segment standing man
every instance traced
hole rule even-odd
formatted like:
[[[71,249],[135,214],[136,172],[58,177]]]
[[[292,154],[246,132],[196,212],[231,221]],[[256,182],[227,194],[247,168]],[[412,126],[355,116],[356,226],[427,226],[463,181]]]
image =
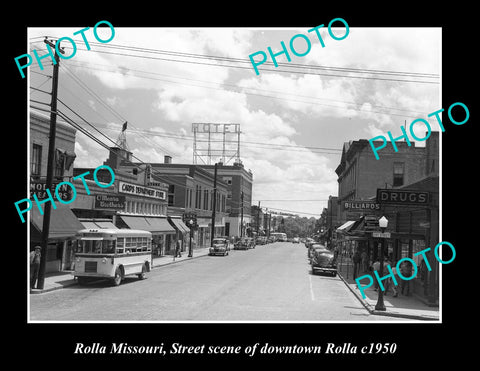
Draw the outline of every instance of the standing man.
[[[180,257],[182,256],[181,253],[182,244],[180,239],[179,238],[176,242],[176,257]]]
[[[30,289],[34,289],[38,278],[38,274],[40,265],[41,251],[41,247],[39,246],[35,246],[34,250],[30,252]]]
[[[361,260],[361,256],[358,250],[356,250],[353,256],[354,269],[353,278],[356,279],[358,275],[360,267]]]

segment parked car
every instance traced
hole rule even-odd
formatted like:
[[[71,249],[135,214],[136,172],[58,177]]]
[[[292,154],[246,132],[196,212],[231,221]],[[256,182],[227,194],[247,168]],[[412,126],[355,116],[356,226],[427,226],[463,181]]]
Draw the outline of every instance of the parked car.
[[[335,277],[337,273],[337,264],[335,256],[333,252],[327,249],[323,245],[319,245],[323,247],[317,247],[312,250],[311,263],[312,274],[314,274],[318,271],[325,273],[330,273]]]
[[[260,237],[256,237],[256,244],[263,245],[265,245],[267,242],[267,238],[264,236],[258,236]]]
[[[222,256],[228,255],[230,249],[229,244],[229,242],[227,238],[214,238],[213,241],[212,245],[209,249],[209,255],[224,255]]]
[[[298,237],[294,237],[292,240],[292,241],[295,245],[295,243],[300,243],[300,238]]]
[[[306,238],[304,243],[306,248],[309,248],[310,245],[315,242],[312,238]]]
[[[313,251],[316,249],[326,249],[324,245],[317,243],[311,243],[309,246],[307,253],[309,259],[311,259],[313,254]]]
[[[234,249],[239,250],[247,250],[250,248],[251,242],[251,238],[243,237],[238,241],[237,241],[235,245],[234,244]]]

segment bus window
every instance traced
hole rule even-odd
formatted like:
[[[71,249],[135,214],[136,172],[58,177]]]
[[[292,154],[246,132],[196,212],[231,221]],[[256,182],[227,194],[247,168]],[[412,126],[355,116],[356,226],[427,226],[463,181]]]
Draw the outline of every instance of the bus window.
[[[124,249],[125,239],[123,237],[119,237],[117,240],[117,252],[118,254],[122,254],[124,253]]]
[[[102,253],[107,254],[111,254],[115,252],[115,241],[111,240],[104,240],[103,243],[102,249]]]
[[[91,252],[97,254],[101,254],[102,252],[102,245],[103,241],[99,240],[97,241],[92,241],[94,246],[94,247]]]
[[[136,238],[134,237],[126,237],[125,248],[125,253],[137,252],[136,251]]]

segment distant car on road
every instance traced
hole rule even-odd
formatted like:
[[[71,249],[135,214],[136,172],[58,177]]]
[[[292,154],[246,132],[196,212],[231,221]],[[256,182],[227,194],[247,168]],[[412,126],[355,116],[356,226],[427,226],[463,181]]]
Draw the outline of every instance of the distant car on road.
[[[256,237],[256,244],[263,245],[265,245],[267,242],[267,238],[264,236],[258,236],[260,237]]]
[[[300,243],[300,238],[298,237],[294,237],[292,240],[293,243]]]
[[[253,242],[251,241],[254,239],[246,237],[242,237],[234,246],[234,249],[237,250],[247,250],[251,248],[254,248],[254,246],[252,246]]]
[[[335,254],[331,251],[327,249],[322,245],[319,245],[322,247],[317,247],[313,249],[311,255],[312,255],[310,260],[311,264],[312,274],[314,274],[318,271],[325,273],[330,273],[335,277],[337,273],[337,264]]]
[[[221,255],[225,256],[228,255],[230,248],[228,239],[224,238],[214,238],[213,241],[212,245],[209,249],[209,255]]]

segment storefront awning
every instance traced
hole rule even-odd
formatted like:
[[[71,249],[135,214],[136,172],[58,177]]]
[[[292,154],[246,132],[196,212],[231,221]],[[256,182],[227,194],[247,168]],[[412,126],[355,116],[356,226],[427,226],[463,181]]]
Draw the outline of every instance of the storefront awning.
[[[120,217],[130,229],[134,229],[143,230],[149,231],[153,233],[156,232],[170,233],[174,234],[175,230],[168,222],[166,218],[161,218],[138,216],[132,216],[120,215]]]
[[[57,209],[51,208],[50,222],[49,235],[48,240],[59,240],[74,237],[78,231],[84,229],[84,227],[73,213],[68,206],[56,203]],[[32,226],[41,234],[43,229],[43,215],[41,215],[37,207],[31,209],[31,214],[30,212]]]
[[[353,225],[356,221],[348,221],[342,225],[336,229],[338,230],[336,231],[347,232],[348,232]]]
[[[166,218],[159,218],[147,217],[145,218],[150,225],[150,229],[148,229],[152,232],[176,233],[174,228],[171,226]]]
[[[189,229],[184,223],[181,219],[170,218],[170,220],[181,233],[188,233],[189,231]]]

